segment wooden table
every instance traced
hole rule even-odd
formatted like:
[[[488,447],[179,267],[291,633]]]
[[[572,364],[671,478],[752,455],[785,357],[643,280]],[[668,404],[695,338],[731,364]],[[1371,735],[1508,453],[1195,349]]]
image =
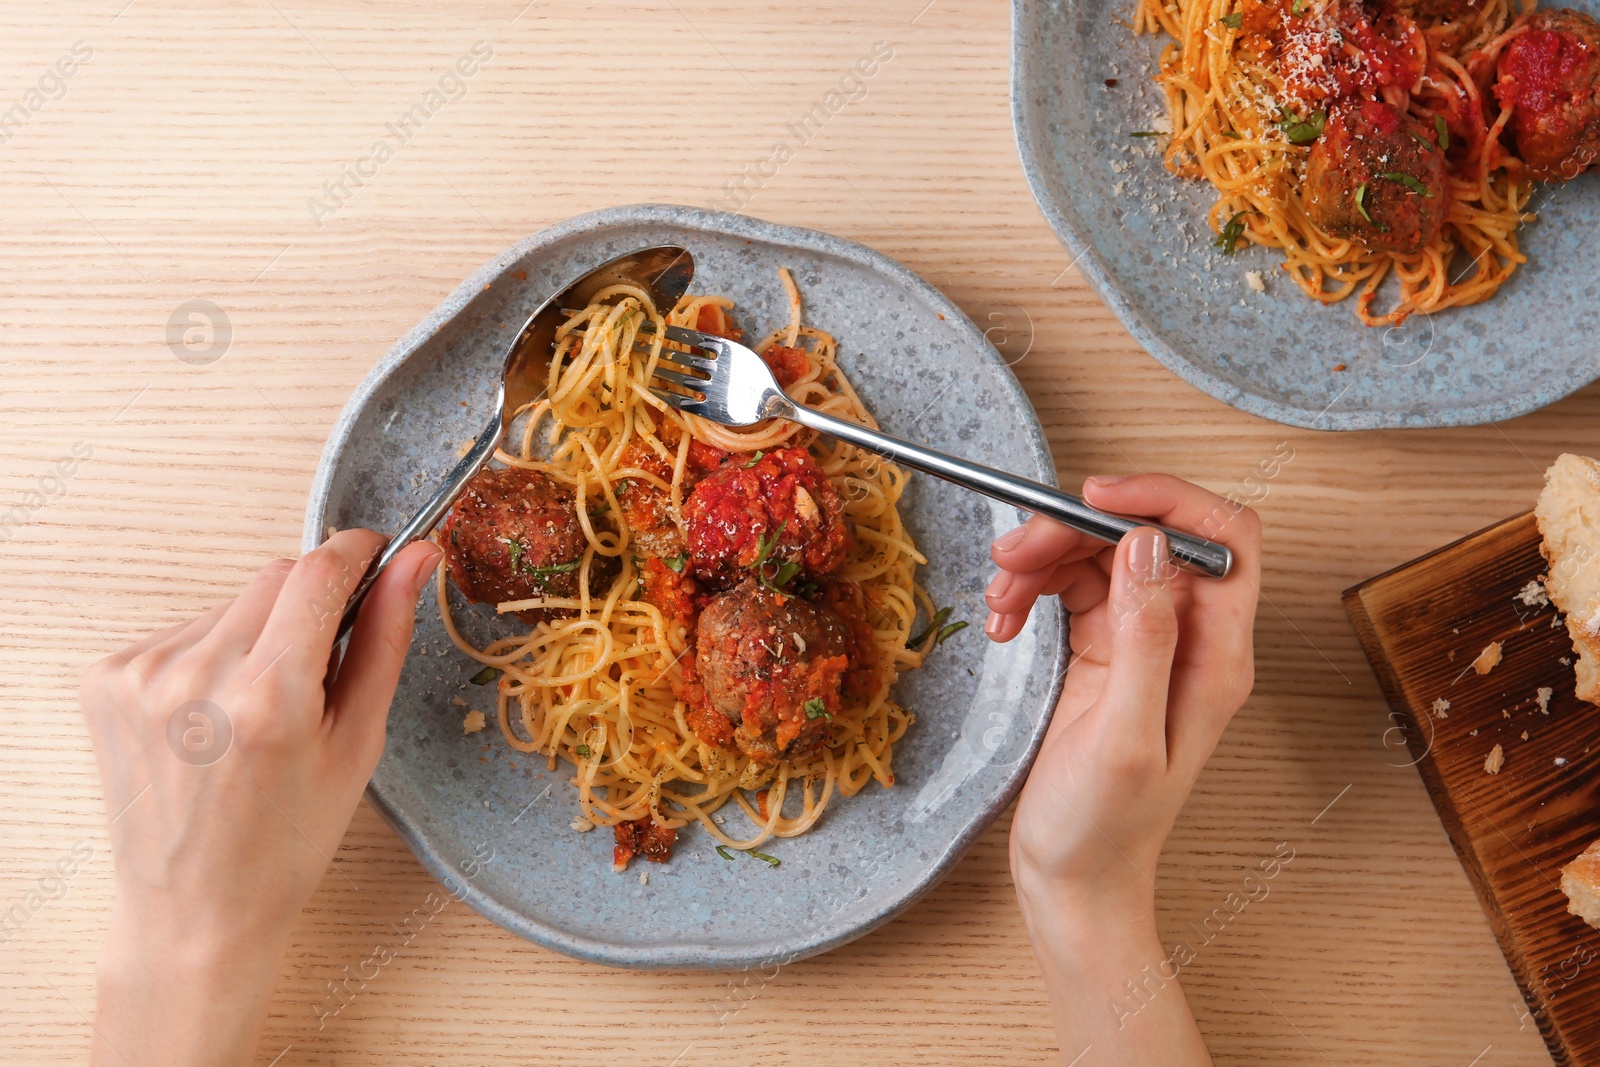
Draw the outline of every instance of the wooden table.
[[[324,438],[349,392],[391,344],[472,270],[524,235],[579,211],[645,200],[734,207],[726,189],[881,40],[894,58],[744,205],[746,213],[852,237],[897,258],[949,293],[980,325],[1010,323],[1017,372],[1047,425],[1065,484],[1097,471],[1165,470],[1237,493],[1274,452],[1293,455],[1256,495],[1268,532],[1256,692],[1226,735],[1171,837],[1159,882],[1163,936],[1198,943],[1194,929],[1282,842],[1294,862],[1202,949],[1182,980],[1218,1063],[1503,1065],[1549,1062],[1413,768],[1383,743],[1387,711],[1337,599],[1347,585],[1529,505],[1554,454],[1600,448],[1600,389],[1507,424],[1449,431],[1334,435],[1289,429],[1238,413],[1180,382],[1139,349],[1085,286],[1032,203],[1014,150],[1008,104],[1009,10],[1002,2],[668,0],[664,3],[66,0],[3,7],[0,109],[24,105],[0,151],[0,315],[5,341],[0,506],[20,502],[75,445],[93,454],[0,544],[7,603],[0,618],[0,901],[8,907],[80,840],[95,850],[59,899],[43,903],[0,951],[0,1061],[81,1062],[112,878],[99,786],[74,691],[90,661],[226,598],[271,557],[297,552],[305,497]],[[1061,1061],[1007,873],[1003,819],[941,887],[899,921],[839,951],[748,981],[705,973],[629,974],[563,959],[452,904],[340,1015],[319,1031],[311,1005],[435,886],[374,812],[361,808],[339,858],[351,879],[327,878],[298,927],[258,1062],[282,1064],[1041,1064]],[[337,204],[324,190],[480,40],[494,55]],[[202,367],[175,359],[168,322],[191,299],[224,309],[231,333],[223,358]]]

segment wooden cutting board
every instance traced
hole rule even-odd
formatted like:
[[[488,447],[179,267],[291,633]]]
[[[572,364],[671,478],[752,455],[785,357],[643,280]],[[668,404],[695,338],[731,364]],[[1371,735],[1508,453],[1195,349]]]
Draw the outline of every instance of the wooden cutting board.
[[[1347,590],[1342,599],[1391,708],[1392,727],[1384,740],[1390,761],[1416,765],[1553,1058],[1560,1065],[1600,1067],[1600,932],[1566,911],[1567,899],[1559,888],[1560,870],[1600,834],[1600,709],[1574,697],[1573,654],[1563,621],[1553,605],[1526,602],[1522,593],[1546,571],[1532,512],[1493,526]],[[1502,661],[1482,675],[1472,664],[1493,641],[1502,645]],[[1504,763],[1494,775],[1485,770],[1497,744]],[[1551,691],[1542,709],[1539,689]]]

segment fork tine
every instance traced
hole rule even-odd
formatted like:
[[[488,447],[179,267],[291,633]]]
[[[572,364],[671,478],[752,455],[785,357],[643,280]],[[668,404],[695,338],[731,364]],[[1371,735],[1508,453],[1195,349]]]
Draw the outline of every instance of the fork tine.
[[[691,368],[710,374],[714,372],[716,365],[715,359],[680,351],[673,348],[663,347],[661,351],[662,360]],[[651,345],[643,340],[635,340],[634,351],[648,357],[651,353]]]
[[[651,393],[675,409],[689,413],[697,413],[703,402],[690,397],[660,389],[652,388]]]
[[[658,365],[653,377],[677,386],[702,392],[709,383],[709,380],[678,371],[667,369]]]

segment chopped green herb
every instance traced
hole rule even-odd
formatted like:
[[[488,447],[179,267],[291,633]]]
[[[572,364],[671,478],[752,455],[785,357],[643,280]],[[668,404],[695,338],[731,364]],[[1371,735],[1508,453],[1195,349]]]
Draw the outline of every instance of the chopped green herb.
[[[1153,138],[1166,135],[1161,131],[1133,131],[1130,136],[1136,138]]]
[[[468,680],[475,685],[485,685],[499,677],[500,671],[493,667],[485,666]]]
[[[630,556],[631,561],[636,570],[643,570],[644,560],[637,556]]]
[[[1245,229],[1244,217],[1258,212],[1248,210],[1235,213],[1232,217],[1223,227],[1214,241],[1214,245],[1222,250],[1223,254],[1232,257],[1235,253],[1237,244],[1243,237]]]
[[[1375,221],[1369,213],[1365,205],[1365,199],[1368,188],[1367,183],[1363,182],[1357,189],[1354,196],[1355,205],[1362,216],[1372,225],[1381,232],[1387,232],[1388,227]]]
[[[1317,140],[1324,132],[1326,121],[1326,110],[1320,110],[1302,119],[1295,115],[1287,107],[1280,107],[1281,120],[1278,124],[1280,130],[1292,144],[1306,144]]]
[[[590,510],[591,517],[605,514],[610,510],[611,506],[610,501],[602,500],[598,505]]]
[[[628,491],[631,485],[631,479],[624,478],[617,485],[616,492],[620,493]]]
[[[752,468],[758,464],[764,456],[764,451],[758,450],[749,462],[743,465],[744,470]]]
[[[715,848],[717,853],[725,860],[733,861],[736,858],[727,850],[725,846],[718,844]]]
[[[1242,22],[1242,12],[1233,12],[1218,19],[1217,21],[1232,29],[1237,30],[1241,28]]]
[[[751,566],[758,571],[766,563],[771,552],[786,527],[786,521],[766,535],[758,536],[758,557]]]
[[[452,529],[450,534],[451,544],[454,545],[458,545],[457,532],[455,529]]]
[[[1242,138],[1242,135],[1236,131],[1229,130],[1227,131],[1220,131],[1220,135],[1228,138],[1237,140]]]
[[[575,753],[583,758],[589,758],[591,753],[589,746],[583,744],[575,746]]]
[[[510,556],[510,564],[513,570],[517,569],[520,565],[520,558],[524,549],[519,542],[509,539],[501,539],[509,546]]]
[[[1304,6],[1304,0],[1294,0],[1291,9],[1291,14],[1298,16],[1302,13]]]
[[[1443,150],[1447,151],[1449,147],[1449,133],[1448,126],[1442,115],[1436,115],[1434,122],[1437,135],[1439,148]]]
[[[945,641],[956,633],[968,627],[969,623],[965,619],[951,624],[941,629],[936,640],[935,645],[942,645]]]
[[[669,558],[663,557],[662,561],[665,566],[676,573],[682,573],[689,557],[686,551],[677,556]]]
[[[801,569],[800,564],[790,561],[785,561],[776,565],[776,569],[769,574],[767,567],[774,565],[770,562],[762,567],[758,574],[759,583],[771,591],[788,595],[783,588]]]
[[[524,567],[525,572],[533,577],[542,578],[561,573],[569,573],[576,570],[581,564],[581,559],[538,567]]]
[[[1422,181],[1411,175],[1403,172],[1384,172],[1379,176],[1384,179],[1404,185],[1412,192],[1421,196],[1430,197],[1434,194]]]
[[[805,702],[803,707],[808,721],[820,718],[832,718],[827,711],[823,700],[819,698],[813,698]]]
[[[763,853],[757,852],[752,850],[747,853],[751,857],[762,861],[766,863],[771,867],[775,868],[781,865],[781,861],[777,858]]]
[[[934,634],[943,627],[953,610],[951,607],[944,607],[937,610],[930,620],[928,626],[910,639],[907,644],[908,649],[917,650],[925,643],[930,635]]]

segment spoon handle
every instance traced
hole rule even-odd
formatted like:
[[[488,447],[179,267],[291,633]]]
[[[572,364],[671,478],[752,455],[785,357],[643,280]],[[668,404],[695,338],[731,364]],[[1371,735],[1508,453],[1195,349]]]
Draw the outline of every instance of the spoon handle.
[[[354,624],[360,605],[379,575],[406,546],[427,534],[451,506],[469,481],[488,461],[501,441],[503,433],[500,405],[496,404],[494,417],[489,425],[480,435],[470,450],[449,474],[441,487],[392,538],[372,564],[356,587],[345,608],[335,639],[336,645],[348,635]]]

